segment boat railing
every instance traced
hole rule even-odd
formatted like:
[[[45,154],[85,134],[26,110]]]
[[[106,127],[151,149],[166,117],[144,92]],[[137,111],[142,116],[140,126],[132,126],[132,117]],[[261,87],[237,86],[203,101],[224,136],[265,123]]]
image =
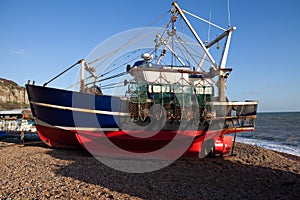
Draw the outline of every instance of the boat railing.
[[[226,121],[225,126],[229,127],[230,128],[246,128],[253,127],[253,129],[255,125],[254,123],[256,118],[258,101],[246,101],[244,102],[214,102],[215,106],[226,106],[226,112],[227,112],[225,117]]]

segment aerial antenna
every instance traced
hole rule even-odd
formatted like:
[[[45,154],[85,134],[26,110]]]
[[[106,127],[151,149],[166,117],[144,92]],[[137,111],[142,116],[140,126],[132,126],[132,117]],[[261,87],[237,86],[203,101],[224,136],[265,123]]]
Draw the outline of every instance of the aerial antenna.
[[[209,20],[208,27],[208,31],[207,42],[206,40],[207,44],[210,42],[210,36],[211,26],[210,22],[211,24],[211,11],[210,9],[209,16]]]
[[[227,8],[228,10],[228,28],[231,28],[231,20],[230,17],[231,19],[230,8],[230,0],[228,0]]]

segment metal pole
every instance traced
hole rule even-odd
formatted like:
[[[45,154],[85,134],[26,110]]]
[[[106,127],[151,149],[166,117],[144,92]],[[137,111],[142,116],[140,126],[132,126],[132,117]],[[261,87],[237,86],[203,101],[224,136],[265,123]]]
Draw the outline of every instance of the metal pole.
[[[225,46],[223,52],[221,61],[220,66],[220,68],[225,68],[227,60],[229,50],[231,39],[232,33],[235,29],[236,31],[236,27],[234,27],[228,30],[228,35],[227,37]]]
[[[233,27],[232,29],[229,29],[228,35],[226,39],[226,41],[223,52],[221,62],[220,60],[220,65],[219,70],[220,68],[219,83],[219,101],[224,102],[226,101],[226,80],[224,76],[224,71],[221,69],[224,69],[226,65],[228,55],[232,32],[237,28]]]
[[[177,54],[168,44],[170,38],[169,37],[167,42],[163,40],[163,39],[160,34],[157,34],[157,35],[161,40],[161,41],[165,46],[166,47],[168,48],[177,59],[183,66],[187,66],[186,65],[180,58]],[[157,64],[159,64],[160,60],[161,62],[162,57],[163,56],[160,56]]]
[[[216,70],[218,67],[215,61],[202,41],[192,26],[188,20],[185,16],[183,12],[180,8],[176,2],[173,2],[173,6],[175,6],[175,7],[187,25],[198,42],[203,49],[206,54],[207,55],[209,59],[212,63],[214,66]]]
[[[81,64],[80,77],[80,92],[83,92],[85,87],[84,84],[84,74],[86,63],[86,61],[85,60],[81,60]]]
[[[236,130],[234,134],[234,139],[232,147],[231,156],[235,155],[233,154],[236,141],[236,137],[237,133]]]
[[[229,33],[234,31],[235,29],[236,31],[236,27],[233,27],[229,29],[224,32],[219,36],[211,42],[205,46],[207,47],[205,48],[209,48],[221,40],[225,37],[228,36]]]
[[[82,60],[80,60],[74,64],[59,74],[53,78],[49,81],[43,84],[44,87],[57,78],[66,72],[71,69],[78,64],[81,63]],[[34,83],[33,84],[34,86]]]

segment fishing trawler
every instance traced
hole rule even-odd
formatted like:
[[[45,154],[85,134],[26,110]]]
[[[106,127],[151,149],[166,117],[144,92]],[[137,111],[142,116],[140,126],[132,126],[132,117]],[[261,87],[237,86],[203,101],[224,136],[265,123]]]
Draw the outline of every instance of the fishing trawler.
[[[187,11],[181,9],[177,3],[173,1],[172,8],[167,12],[169,21],[158,28],[149,27],[126,32],[126,40],[117,38],[121,47],[107,44],[105,52],[94,51],[86,60],[80,60],[63,72],[42,86],[28,83],[26,86],[31,107],[39,136],[48,146],[60,148],[75,148],[82,147],[98,155],[126,155],[130,153],[143,156],[150,152],[153,157],[160,156],[172,158],[175,152],[188,155],[224,155],[230,153],[233,149],[236,133],[253,131],[258,101],[248,101],[243,102],[229,101],[226,95],[226,82],[232,69],[226,67],[227,60],[232,34],[236,28],[231,26],[227,29],[222,28]],[[81,65],[78,91],[55,89],[47,86],[50,82],[77,65]],[[203,42],[186,15],[194,17],[223,32],[213,40]],[[218,65],[211,50],[214,45],[219,49],[222,44],[223,50],[219,57],[220,61]],[[153,47],[143,44],[139,47],[136,43],[147,37]],[[184,31],[179,28],[188,28],[189,35]],[[112,44],[109,39],[107,43]],[[125,46],[129,48],[124,51]]]

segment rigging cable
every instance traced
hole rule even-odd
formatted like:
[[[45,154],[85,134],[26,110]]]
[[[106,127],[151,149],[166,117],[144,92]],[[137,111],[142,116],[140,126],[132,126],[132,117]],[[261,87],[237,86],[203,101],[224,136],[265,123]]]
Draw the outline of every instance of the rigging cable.
[[[177,39],[180,44],[180,40],[183,41],[187,40],[185,39],[186,37],[183,24],[183,20],[181,16],[180,19],[181,31],[183,36],[183,40],[176,34]],[[188,56],[186,55],[187,54],[189,53],[183,44],[188,44],[183,42],[182,45],[182,47],[183,45],[185,50],[186,50],[186,54],[182,54],[184,55],[187,62],[191,67],[191,63]]]
[[[96,76],[99,77],[97,78],[102,77],[112,72],[113,71],[114,71],[127,64],[130,62],[134,61],[135,60],[141,56],[137,56],[135,57],[129,61],[120,65],[120,66],[113,68],[115,69],[108,72],[105,72],[107,73],[100,75],[102,76]],[[67,87],[67,89],[68,89],[77,85],[79,85],[80,81],[79,81],[74,84]],[[87,77],[83,80],[85,81],[91,78],[93,78],[93,76],[92,75]],[[139,51],[141,49],[139,49],[135,51],[134,50],[133,54]],[[90,85],[93,83],[88,83],[86,84],[84,85],[86,86]],[[114,66],[117,64],[112,65]]]
[[[126,63],[120,65],[106,72],[107,71],[103,71],[105,72],[98,77],[102,77],[116,70],[129,63],[130,62],[131,62],[136,59],[137,59],[136,56],[135,58],[131,60],[126,62]],[[126,59],[127,58],[131,57],[130,56],[141,50],[142,49],[138,49],[134,51],[131,53],[131,55],[127,55]],[[115,64],[113,64],[112,67],[117,65]]]
[[[205,56],[204,52],[201,56],[198,51],[196,50],[191,46],[188,47],[192,50],[193,50],[194,54],[189,51],[184,44],[189,44],[185,42],[180,38],[181,37],[177,35],[175,36],[179,38],[177,38],[180,42],[185,49],[187,53],[196,64],[197,62],[197,61],[194,57],[194,56],[199,58],[202,57],[203,57],[204,54]],[[204,60],[210,63],[212,62],[207,58],[204,59]],[[201,67],[201,71],[205,71],[202,69]],[[196,46],[200,46],[198,45],[196,44]]]
[[[124,85],[124,81],[120,81],[122,82],[110,83],[112,84],[101,85],[101,89],[102,88],[106,87],[120,84]]]
[[[96,83],[104,81],[115,78],[126,75],[127,73],[127,71],[123,72],[122,72],[118,74],[110,76],[110,77],[105,78],[98,80],[94,82],[88,83],[84,86],[86,86]]]
[[[113,53],[117,53],[117,52],[125,47],[138,36],[142,34],[142,33],[143,32],[139,33],[132,38],[132,39],[125,43],[125,44],[114,51],[109,53],[109,54],[111,53],[115,54]],[[153,24],[157,23],[160,19],[166,16],[170,11],[168,11],[161,16],[148,25],[147,27],[153,26]],[[96,62],[102,58],[104,57],[100,57],[99,59],[96,59],[88,63],[89,64],[91,64]]]
[[[137,56],[136,56],[132,59],[126,62],[121,64],[113,69],[109,71],[104,73],[104,74],[99,75],[98,77],[103,77],[122,67],[126,66],[125,65],[130,63],[139,58],[140,58],[140,55],[139,55]],[[139,51],[143,49],[139,49],[135,51],[126,57],[127,58],[128,58],[134,54],[135,54]],[[153,51],[149,54],[153,54],[155,52]],[[146,53],[150,53],[148,52],[143,52]],[[116,64],[112,65],[115,66],[116,66]]]
[[[111,89],[113,88],[124,87],[124,85],[116,85],[118,86],[105,87],[101,87],[102,90]]]
[[[100,63],[96,65],[98,66],[94,67],[97,68],[102,64],[108,59],[112,56],[116,54],[119,51],[125,48],[126,46],[131,45],[138,42],[144,38],[148,37],[150,35],[156,31],[156,29],[146,34],[142,35],[143,32],[145,32],[146,28],[149,28],[148,27],[144,28],[144,30],[140,32],[132,38],[122,46],[116,50],[113,51],[108,54],[112,54]],[[140,35],[141,35],[143,36],[139,38],[136,38]],[[160,28],[164,27],[162,26],[160,27],[158,28]],[[97,61],[99,61],[98,59]]]
[[[211,25],[224,31],[225,31],[227,30],[217,25],[202,18],[189,12],[185,10],[184,12],[187,14],[188,14],[206,23],[211,24]]]

